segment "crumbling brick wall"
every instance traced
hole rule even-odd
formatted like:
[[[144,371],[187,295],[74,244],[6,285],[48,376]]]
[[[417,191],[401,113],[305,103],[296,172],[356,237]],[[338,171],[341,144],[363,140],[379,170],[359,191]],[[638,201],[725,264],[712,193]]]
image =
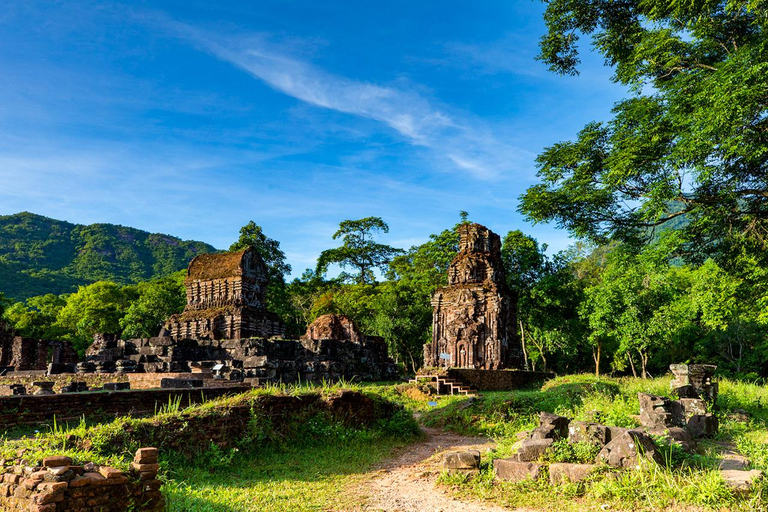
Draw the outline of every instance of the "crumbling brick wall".
[[[137,451],[130,470],[124,471],[91,463],[75,466],[71,458],[63,456],[46,457],[40,465],[31,465],[23,457],[0,469],[2,480],[0,484],[0,508],[7,511],[66,512],[75,511],[86,512],[159,511],[165,509],[165,501],[160,490],[162,483],[157,479],[158,465],[158,450],[154,448],[142,448]]]

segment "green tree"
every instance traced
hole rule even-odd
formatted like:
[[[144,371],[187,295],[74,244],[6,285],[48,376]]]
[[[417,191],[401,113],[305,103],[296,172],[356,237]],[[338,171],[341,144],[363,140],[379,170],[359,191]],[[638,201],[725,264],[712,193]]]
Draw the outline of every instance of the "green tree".
[[[11,302],[8,300],[3,292],[0,292],[0,318],[2,318],[4,314],[6,308],[11,305]]]
[[[612,238],[632,243],[650,240],[654,228],[680,220],[692,243],[684,247],[690,252],[713,256],[727,246],[733,233],[757,242],[764,252],[768,235],[768,20],[765,1],[672,2],[665,0],[550,0],[544,16],[548,31],[542,40],[540,58],[559,74],[577,74],[579,35],[591,35],[593,46],[615,70],[613,79],[633,91],[628,98],[615,104],[611,121],[587,124],[574,141],[558,143],[546,149],[537,159],[540,181],[522,196],[521,211],[534,221],[553,221],[575,235],[603,243]]]
[[[257,225],[254,221],[251,221],[240,229],[240,235],[238,241],[234,243],[230,246],[229,251],[237,251],[253,246],[262,258],[269,269],[270,273],[270,278],[274,280],[284,280],[284,277],[291,273],[291,266],[287,263],[285,254],[280,248],[280,242],[270,238],[265,235],[261,226]]]
[[[58,313],[56,325],[64,329],[68,334],[64,337],[72,342],[76,350],[82,355],[90,344],[95,333],[121,333],[120,321],[125,314],[130,304],[137,296],[136,287],[122,287],[112,282],[100,281],[87,286],[80,286],[77,292],[67,297],[67,304]]]
[[[66,304],[66,297],[49,294],[41,296],[31,297],[25,302],[14,303],[5,313],[5,317],[12,326],[16,332],[26,337],[40,339],[57,339],[65,334],[64,330],[56,324],[58,314]]]
[[[287,262],[285,253],[280,249],[280,242],[266,236],[261,226],[257,225],[253,220],[240,229],[240,236],[237,242],[230,246],[229,251],[237,251],[253,246],[262,258],[267,266],[270,278],[266,292],[266,304],[269,311],[278,315],[285,325],[287,335],[299,335],[303,328],[296,321],[298,315],[292,303],[291,297],[286,285],[285,278],[293,270]]]
[[[671,266],[669,262],[669,246],[662,242],[648,248],[638,255],[621,246],[615,248],[608,256],[608,262],[598,282],[585,291],[586,298],[582,305],[582,313],[589,323],[590,337],[595,345],[608,341],[616,344],[613,362],[614,369],[623,370],[628,363],[633,373],[637,375],[636,360],[639,364],[640,375],[644,378],[648,375],[650,358],[659,353],[669,353],[681,338],[680,333],[687,330],[687,325],[694,321],[691,308],[684,308],[690,288],[690,277],[688,268]],[[668,360],[660,366],[669,364]]]
[[[523,350],[525,368],[535,368],[540,360],[544,371],[549,367],[548,356],[556,354],[572,356],[582,349],[583,324],[578,315],[578,305],[582,295],[582,288],[575,276],[570,261],[566,255],[560,253],[551,259],[545,255],[546,245],[540,245],[535,239],[518,230],[507,233],[502,244],[502,260],[507,274],[507,284],[511,292],[516,314],[516,328]]]
[[[414,284],[406,281],[385,281],[379,287],[379,293],[373,298],[373,317],[371,321],[371,327],[373,333],[384,338],[388,345],[390,354],[397,363],[402,362],[408,370],[414,372],[423,365],[423,346],[431,337],[432,311],[429,300]]]
[[[184,284],[185,271],[180,271],[168,277],[140,284],[136,288],[139,296],[129,304],[124,316],[118,322],[125,338],[137,338],[157,336],[162,325],[169,316],[182,312],[186,303],[186,296]]]
[[[358,220],[346,220],[341,222],[339,228],[333,235],[334,240],[342,237],[343,246],[323,251],[318,258],[316,273],[325,274],[331,264],[337,264],[343,268],[351,267],[358,271],[353,274],[341,273],[342,279],[362,284],[375,283],[374,269],[385,271],[387,266],[394,256],[402,253],[403,251],[384,244],[377,243],[372,239],[375,233],[389,233],[389,226],[379,217],[369,217]]]

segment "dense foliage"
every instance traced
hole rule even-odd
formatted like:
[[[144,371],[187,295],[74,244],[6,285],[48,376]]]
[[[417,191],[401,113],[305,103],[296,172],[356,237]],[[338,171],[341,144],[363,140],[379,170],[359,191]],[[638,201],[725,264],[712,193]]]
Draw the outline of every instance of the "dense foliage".
[[[217,251],[214,247],[201,242],[185,241],[167,235],[153,234],[133,228],[109,224],[77,225],[25,212],[0,218],[0,291],[8,297],[19,300],[50,293],[57,295],[74,292],[81,286],[100,281],[110,281],[126,285],[166,276],[185,268],[195,255]]]
[[[627,86],[633,94],[615,105],[611,121],[588,123],[573,141],[561,142],[546,149],[538,158],[540,183],[530,188],[522,199],[521,211],[535,221],[553,221],[579,237],[585,237],[602,244],[611,239],[634,243],[649,237],[653,229],[677,218],[685,217],[686,252],[699,258],[717,257],[734,243],[757,243],[764,251],[768,237],[768,13],[766,2],[759,0],[698,1],[634,0],[615,2],[608,0],[550,0],[545,13],[548,33],[542,38],[540,58],[557,73],[577,74],[579,34],[592,36],[592,45],[614,69],[614,81]]]

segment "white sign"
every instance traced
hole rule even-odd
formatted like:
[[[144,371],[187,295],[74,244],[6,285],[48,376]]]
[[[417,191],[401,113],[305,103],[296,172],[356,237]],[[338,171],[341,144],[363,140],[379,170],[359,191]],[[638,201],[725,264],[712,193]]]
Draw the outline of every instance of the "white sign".
[[[445,353],[441,353],[439,357],[441,359],[450,360],[451,358],[450,354]]]

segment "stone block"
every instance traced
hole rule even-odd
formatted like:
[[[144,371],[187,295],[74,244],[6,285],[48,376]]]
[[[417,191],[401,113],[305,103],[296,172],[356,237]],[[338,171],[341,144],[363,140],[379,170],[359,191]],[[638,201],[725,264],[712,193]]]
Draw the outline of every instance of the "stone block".
[[[712,437],[718,432],[719,424],[717,417],[712,414],[706,414],[702,415],[693,415],[688,421],[687,428],[691,435],[696,438],[707,437]]]
[[[680,403],[683,409],[686,420],[687,419],[694,415],[703,415],[707,414],[707,403],[703,399],[693,398],[681,398],[678,402]]]
[[[742,491],[748,491],[756,481],[762,477],[762,471],[758,470],[744,471],[746,470],[722,470],[721,474],[727,485],[735,490]]]
[[[552,439],[557,440],[567,438],[568,434],[568,426],[570,419],[550,413],[544,412],[540,412],[539,426],[534,429],[531,434],[531,439]]]
[[[187,379],[165,378],[161,378],[161,388],[166,389],[174,389],[179,388],[183,389],[196,388],[202,388],[204,384],[203,379]]]
[[[538,460],[554,443],[554,439],[548,438],[546,439],[530,439],[521,441],[517,450],[512,459],[522,462],[529,462]]]
[[[62,456],[54,456],[50,457],[43,458],[43,466],[50,468],[58,467],[63,466],[68,466],[72,465],[72,460],[70,457]]]
[[[475,469],[479,468],[481,457],[479,450],[467,450],[465,451],[455,451],[444,454],[442,464],[445,469]]]
[[[63,493],[47,494],[42,493],[38,493],[30,496],[31,501],[36,504],[44,504],[61,502],[65,499],[65,495]]]
[[[146,463],[148,464],[142,464],[134,462],[130,465],[135,471],[140,472],[147,472],[156,474],[159,470],[159,464],[156,463],[152,464]]]
[[[70,471],[70,466],[58,466],[56,467],[50,467],[48,473],[56,477],[60,477],[65,475],[66,473]]]
[[[635,468],[644,460],[659,463],[663,462],[654,442],[650,437],[640,431],[630,430],[611,440],[597,455],[596,462],[604,462],[614,467]]]
[[[638,393],[638,397],[640,405],[640,422],[645,427],[653,429],[668,427],[680,427],[685,426],[685,416],[682,406],[679,402],[671,400],[667,398],[644,393]]]
[[[691,452],[696,448],[696,443],[688,429],[677,427],[670,427],[665,429],[658,429],[650,430],[646,433],[653,435],[666,437],[670,442],[672,444],[678,444],[685,452]]]
[[[78,488],[87,486],[91,484],[91,479],[87,477],[83,476],[77,476],[69,482],[69,487],[74,488]]]
[[[579,421],[570,421],[568,428],[568,441],[571,443],[577,443],[577,442],[594,444],[602,447],[610,441],[610,429],[606,426],[594,423]]]
[[[536,480],[540,477],[542,464],[531,462],[522,462],[511,459],[498,459],[494,461],[494,467],[497,479],[512,482],[519,482],[527,479]]]
[[[559,463],[553,463],[549,465],[549,477],[551,485],[557,485],[561,483],[574,482],[582,482],[598,465],[593,464]]]
[[[102,466],[98,469],[98,473],[102,475],[106,479],[116,478],[123,475],[122,471],[118,469],[112,467],[106,466]]]
[[[68,487],[68,482],[45,482],[38,485],[37,489],[39,493],[60,493],[65,491]]]

